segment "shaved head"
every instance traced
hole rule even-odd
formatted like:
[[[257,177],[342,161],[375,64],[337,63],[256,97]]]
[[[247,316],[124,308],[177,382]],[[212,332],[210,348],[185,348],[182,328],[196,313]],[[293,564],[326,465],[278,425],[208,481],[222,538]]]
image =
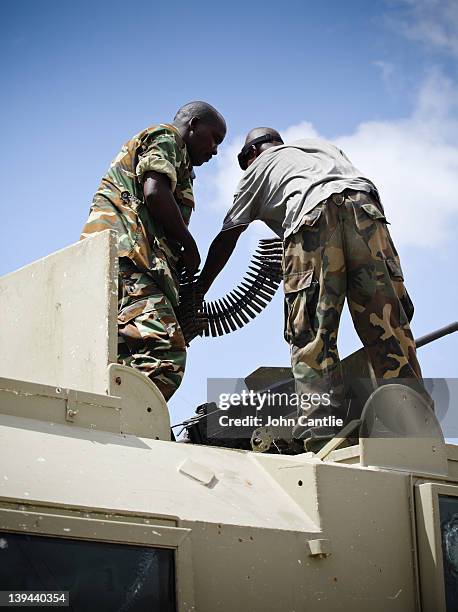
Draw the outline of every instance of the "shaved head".
[[[226,132],[226,123],[223,117],[214,107],[207,103],[202,101],[193,101],[182,106],[176,113],[173,123],[179,132],[185,143],[193,166],[199,166],[209,161],[217,152],[218,147],[224,139]]]
[[[245,140],[245,144],[257,138],[267,135],[273,136],[277,142],[282,143],[282,139],[278,131],[272,128],[266,127],[257,127],[249,131]]]
[[[207,103],[202,101],[192,101],[179,108],[174,118],[174,124],[186,124],[194,117],[207,124],[218,125],[226,127],[225,121],[223,117],[214,107]]]
[[[244,146],[238,156],[239,164],[243,171],[254,162],[256,158],[269,148],[278,146],[284,144],[280,134],[277,130],[267,127],[259,127],[251,129],[246,137]]]

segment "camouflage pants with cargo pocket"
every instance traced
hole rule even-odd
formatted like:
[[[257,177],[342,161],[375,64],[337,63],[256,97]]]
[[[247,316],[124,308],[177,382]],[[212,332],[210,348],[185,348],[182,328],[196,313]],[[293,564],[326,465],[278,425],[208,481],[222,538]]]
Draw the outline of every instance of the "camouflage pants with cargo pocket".
[[[170,301],[150,276],[139,271],[128,258],[120,258],[119,263],[118,341],[118,363],[132,367],[146,375],[159,388],[166,401],[170,398],[180,385],[184,373],[186,361],[186,347],[184,338]]]
[[[284,241],[285,339],[290,343],[292,368],[298,395],[329,394],[324,400],[301,411],[307,417],[319,418],[332,415],[345,420],[346,412],[343,377],[337,347],[338,326],[346,297],[355,328],[368,354],[376,377],[381,379],[410,378],[421,380],[421,372],[409,323],[413,314],[413,306],[404,286],[399,258],[388,231],[384,214],[378,199],[370,193],[347,190],[332,196],[305,215],[298,230]],[[304,439],[335,436],[336,428],[329,427],[313,428],[298,424],[293,431],[294,438]]]

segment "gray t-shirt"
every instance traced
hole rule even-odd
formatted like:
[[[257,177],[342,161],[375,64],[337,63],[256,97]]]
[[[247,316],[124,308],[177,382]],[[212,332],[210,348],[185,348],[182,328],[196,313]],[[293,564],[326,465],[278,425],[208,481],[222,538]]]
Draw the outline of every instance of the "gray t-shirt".
[[[296,231],[300,224],[303,216],[318,204],[334,193],[339,193],[348,188],[374,193],[378,196],[377,189],[371,181],[363,176],[351,163],[342,151],[329,142],[319,139],[302,139],[287,145],[282,145],[266,149],[246,170],[237,187],[232,207],[227,214],[223,224],[223,230],[250,223],[255,220],[263,220],[280,238],[285,238]]]

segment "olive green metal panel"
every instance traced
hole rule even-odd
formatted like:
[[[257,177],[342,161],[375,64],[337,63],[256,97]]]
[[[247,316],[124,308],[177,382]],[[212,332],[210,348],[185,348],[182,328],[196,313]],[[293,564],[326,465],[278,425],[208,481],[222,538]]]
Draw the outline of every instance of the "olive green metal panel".
[[[133,369],[117,364],[110,364],[108,368],[108,387],[109,395],[92,393],[11,379],[0,378],[0,414],[28,418],[47,423],[60,424],[97,430],[126,434],[133,434],[147,438],[170,440],[170,418],[166,402],[157,388],[149,379]]]
[[[117,251],[114,233],[107,231],[54,253],[0,279],[0,305],[2,324],[0,328],[0,374],[4,377],[43,383],[59,387],[66,387],[103,394],[107,388],[107,364],[116,361],[117,342],[116,319],[117,297]]]

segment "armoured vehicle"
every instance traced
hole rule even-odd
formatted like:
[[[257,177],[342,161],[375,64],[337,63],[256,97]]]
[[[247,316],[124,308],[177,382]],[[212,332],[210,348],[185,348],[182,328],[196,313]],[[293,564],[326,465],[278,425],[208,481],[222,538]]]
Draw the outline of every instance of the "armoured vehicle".
[[[67,594],[53,605],[69,605],[72,610],[247,612],[347,611],[449,612],[458,608],[458,447],[446,443],[435,416],[413,390],[396,384],[374,389],[365,403],[360,426],[364,432],[353,446],[339,447],[340,440],[334,440],[317,454],[286,455],[195,444],[181,444],[171,440],[169,411],[160,393],[144,375],[116,363],[116,249],[114,236],[107,231],[49,256],[1,279],[0,386],[0,577],[1,605],[33,604],[27,593],[38,592],[34,605],[50,605],[50,593]],[[386,435],[388,430],[402,431],[402,435]]]

